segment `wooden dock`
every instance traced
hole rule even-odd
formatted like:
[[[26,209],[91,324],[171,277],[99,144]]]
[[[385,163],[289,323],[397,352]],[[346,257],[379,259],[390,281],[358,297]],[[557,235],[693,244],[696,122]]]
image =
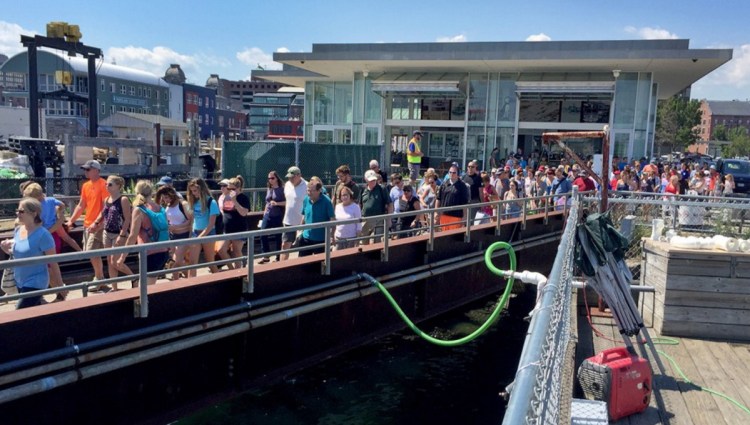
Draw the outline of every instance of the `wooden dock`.
[[[691,425],[737,425],[750,423],[750,415],[725,399],[700,390],[701,386],[727,395],[745,406],[750,406],[750,343],[728,340],[713,340],[669,337],[678,341],[679,345],[667,345],[657,344],[656,348],[673,358],[683,372],[692,383],[685,382],[675,367],[663,355],[661,358],[668,376],[660,376],[655,362],[651,359],[652,367],[655,371],[654,382],[655,389],[649,408],[643,412],[620,420],[613,424],[645,425],[664,424]],[[579,339],[576,354],[576,367],[585,359],[603,350],[624,344],[612,319],[605,317],[591,317],[591,324],[604,335],[599,337],[593,332],[585,313],[586,308],[581,305],[578,309],[577,326]],[[660,337],[653,328],[648,328],[652,339]],[[581,388],[576,385],[576,397],[582,398]]]

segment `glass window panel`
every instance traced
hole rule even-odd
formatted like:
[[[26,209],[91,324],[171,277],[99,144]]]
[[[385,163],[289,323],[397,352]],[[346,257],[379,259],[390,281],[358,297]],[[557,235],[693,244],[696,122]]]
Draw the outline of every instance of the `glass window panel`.
[[[365,127],[365,145],[377,145],[380,143],[379,136],[379,128],[375,127],[367,126],[369,127]]]
[[[353,88],[351,82],[337,82],[333,84],[335,88],[334,95],[334,124],[352,124],[352,102],[353,94],[352,90]]]
[[[315,133],[315,138],[314,142],[319,143],[333,143],[333,130],[316,130]]]
[[[638,80],[638,73],[622,73],[618,78],[616,83],[614,128],[619,128],[628,129],[633,128],[635,114]]]
[[[520,105],[519,120],[527,122],[560,122],[561,106],[561,101],[527,100],[522,100]]]
[[[484,122],[486,119],[488,106],[489,86],[487,79],[487,75],[476,74],[472,74],[470,83],[469,104],[469,115],[468,120],[471,122]]]
[[[365,95],[364,116],[365,122],[370,123],[381,123],[382,113],[383,98],[371,90],[372,83],[370,80],[366,80],[365,82],[364,97]]]
[[[648,118],[650,102],[651,86],[651,73],[641,73],[638,84],[638,90],[637,103],[635,111],[635,129],[640,130],[647,130]]]
[[[333,124],[333,111],[334,89],[334,83],[315,82],[314,85],[314,124]]]

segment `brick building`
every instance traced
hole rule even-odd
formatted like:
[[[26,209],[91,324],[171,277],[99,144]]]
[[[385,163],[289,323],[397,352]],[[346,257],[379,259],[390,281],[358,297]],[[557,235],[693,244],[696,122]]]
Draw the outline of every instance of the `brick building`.
[[[699,133],[702,141],[714,140],[713,133],[715,128],[719,125],[724,125],[728,130],[737,127],[743,127],[747,133],[750,128],[750,102],[737,100],[727,101],[702,100],[700,107],[702,114],[701,123],[699,126]]]

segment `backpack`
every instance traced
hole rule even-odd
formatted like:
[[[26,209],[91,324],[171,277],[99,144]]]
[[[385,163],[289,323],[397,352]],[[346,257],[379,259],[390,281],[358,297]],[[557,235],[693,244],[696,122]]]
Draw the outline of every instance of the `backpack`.
[[[169,236],[168,223],[165,209],[161,206],[159,212],[155,212],[144,206],[138,206],[148,217],[151,223],[151,228],[147,232],[152,243],[153,242],[158,242],[170,240]]]

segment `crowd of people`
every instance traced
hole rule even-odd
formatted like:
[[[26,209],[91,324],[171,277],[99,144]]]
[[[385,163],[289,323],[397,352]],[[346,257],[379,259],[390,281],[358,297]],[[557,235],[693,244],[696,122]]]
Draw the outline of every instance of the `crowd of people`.
[[[628,157],[622,158],[614,157],[609,178],[610,189],[625,192],[638,192],[689,195],[712,196],[729,196],[733,194],[736,188],[733,174],[721,175],[713,164],[683,161],[678,163],[663,163],[654,159],[646,163],[645,159],[628,161]]]
[[[339,250],[381,241],[387,226],[393,238],[411,237],[428,224],[431,213],[440,231],[461,228],[468,218],[478,225],[502,218],[519,217],[524,207],[531,213],[546,209],[562,209],[569,201],[573,185],[580,191],[595,191],[600,188],[584,169],[563,158],[556,167],[524,157],[520,150],[501,161],[493,157],[491,170],[481,170],[478,160],[469,161],[463,171],[457,162],[452,162],[443,178],[432,167],[422,173],[409,161],[409,174],[394,173],[389,176],[381,170],[377,160],[371,160],[362,185],[356,184],[348,164],[336,168],[337,181],[329,193],[319,177],[304,178],[299,166],[289,167],[283,177],[275,170],[268,171],[265,197],[259,228],[265,230],[332,221],[343,221],[330,233],[332,249]],[[147,251],[147,271],[152,272],[198,264],[202,253],[204,264],[227,259],[223,267],[240,268],[245,238],[204,242],[206,236],[247,232],[248,228],[247,214],[253,213],[249,197],[243,193],[244,179],[240,176],[221,180],[219,198],[215,198],[202,178],[189,180],[186,195],[176,192],[171,178],[165,175],[154,185],[148,180],[137,181],[133,201],[123,193],[125,180],[115,174],[102,179],[100,162],[89,160],[82,167],[86,177],[78,203],[66,221],[64,203],[45,195],[40,185],[33,182],[22,183],[14,237],[2,242],[2,249],[15,259],[60,253],[64,242],[77,251],[145,244],[156,241],[194,239],[194,244]],[[705,167],[695,164],[682,164],[679,168],[669,164],[647,163],[615,157],[609,177],[610,189],[623,192],[730,194],[734,188],[732,175],[721,178],[713,166]],[[324,251],[326,232],[322,227],[297,231],[287,231],[261,235],[261,264],[288,259],[292,247],[302,257]],[[58,267],[24,266],[6,270],[18,292],[61,286],[63,282]],[[107,274],[109,278],[134,275],[123,254],[107,255]],[[82,215],[84,229],[81,247],[67,233]],[[105,277],[102,258],[95,256],[90,259],[96,282]],[[175,280],[196,275],[196,268],[174,271],[167,277]],[[41,297],[23,298],[18,309],[42,303]],[[374,217],[395,213],[415,213],[389,220]],[[421,134],[415,132],[413,140],[416,144],[414,158],[421,158],[418,144]],[[91,291],[110,291],[109,285],[92,285]],[[448,211],[431,211],[439,207],[463,207]],[[471,206],[500,200],[507,201],[496,205]],[[64,300],[67,294],[59,291],[55,302]],[[212,264],[209,271],[216,272],[221,268]],[[112,284],[111,290],[119,290],[118,284]],[[131,286],[139,286],[136,278]]]

